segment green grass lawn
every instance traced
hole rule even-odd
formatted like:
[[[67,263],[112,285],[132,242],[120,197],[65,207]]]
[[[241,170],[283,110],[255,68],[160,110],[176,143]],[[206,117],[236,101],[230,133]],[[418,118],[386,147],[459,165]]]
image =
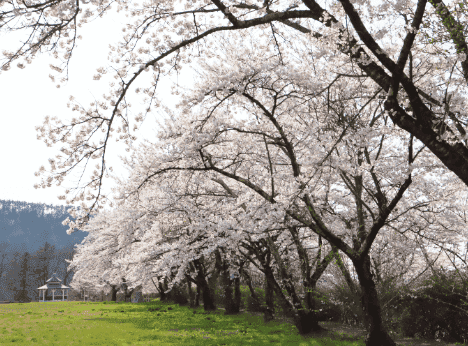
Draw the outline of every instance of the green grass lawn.
[[[0,345],[172,345],[269,345],[273,344],[286,345],[315,345],[364,346],[363,341],[340,341],[339,335],[334,338],[326,337],[320,338],[299,336],[294,326],[288,323],[269,322],[265,324],[262,318],[243,313],[238,315],[225,316],[222,310],[205,314],[202,307],[195,309],[156,301],[149,303],[133,303],[69,302],[13,304],[0,305]]]

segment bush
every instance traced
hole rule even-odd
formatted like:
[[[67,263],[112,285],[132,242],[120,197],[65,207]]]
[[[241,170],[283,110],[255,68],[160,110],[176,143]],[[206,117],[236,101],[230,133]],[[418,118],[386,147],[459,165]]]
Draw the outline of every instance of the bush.
[[[188,294],[185,290],[181,290],[177,288],[173,288],[173,290],[174,292],[171,291],[170,298],[168,299],[172,301],[176,304],[183,305],[187,305],[189,301]]]
[[[316,302],[316,307],[319,311],[317,316],[319,321],[326,321],[339,322],[341,319],[341,310],[340,306],[337,305],[330,302],[326,302],[320,301],[322,302]]]
[[[265,294],[264,289],[260,288],[254,288],[255,292],[256,293],[259,300],[258,304],[253,298],[250,291],[246,285],[247,289],[246,310],[252,312],[263,312],[263,308],[267,307],[266,306],[265,299]]]
[[[329,299],[325,301],[325,309],[332,311],[339,315],[338,320],[341,323],[349,325],[356,325],[363,326],[364,319],[360,297],[353,294],[347,285],[343,283],[341,286],[335,286],[329,293],[334,299],[335,303],[332,303]],[[335,312],[339,309],[339,313]]]
[[[399,332],[406,336],[412,337],[417,334],[430,339],[440,338],[447,342],[464,342],[464,339],[468,338],[468,314],[467,289],[460,286],[461,285],[441,271],[439,271],[440,279],[435,275],[433,275],[423,282],[423,288],[415,292],[406,291],[402,296],[397,299],[395,310],[402,316],[396,323]]]
[[[216,287],[213,293],[213,298],[216,306],[219,307],[224,307],[224,295],[225,293],[223,288],[219,286],[217,287]],[[248,287],[244,285],[240,286],[241,295],[240,310],[245,309],[248,305],[248,300],[250,295],[250,291]],[[195,296],[196,293],[196,288],[192,288]],[[234,286],[233,288],[233,299],[235,294],[234,290]],[[200,302],[202,302],[202,297],[200,297]]]

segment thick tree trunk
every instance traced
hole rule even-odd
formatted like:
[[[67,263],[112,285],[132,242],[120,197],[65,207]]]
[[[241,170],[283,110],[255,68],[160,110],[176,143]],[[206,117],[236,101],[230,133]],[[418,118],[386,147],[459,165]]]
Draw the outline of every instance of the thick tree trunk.
[[[165,292],[167,288],[167,283],[166,285],[167,280],[168,279],[164,278],[164,282],[162,284],[160,281],[159,285],[160,301],[166,302],[169,298],[168,294],[166,293]]]
[[[381,313],[381,308],[377,292],[370,268],[370,257],[368,254],[361,262],[353,262],[357,273],[361,288],[361,300],[363,311],[365,318],[365,322],[368,333],[365,342],[366,346],[396,346],[396,343],[392,340],[383,324]]]
[[[240,280],[240,277],[236,277],[234,280],[234,303],[238,312],[240,312],[241,300]]]
[[[303,281],[303,286],[305,294],[305,304],[306,308],[303,312],[303,317],[299,312],[298,323],[304,332],[323,330],[323,328],[319,325],[318,316],[316,309],[316,291],[317,282],[333,259],[335,254],[338,250],[336,247],[332,246],[332,250],[322,259],[322,239],[319,235],[319,250],[313,263],[317,265],[313,273],[312,274],[313,265],[310,264],[309,256],[300,239],[299,234],[299,229],[296,227],[288,227],[297,249]],[[283,277],[287,278],[288,274],[283,265],[282,267]],[[292,299],[295,295],[294,288],[291,284]],[[275,259],[280,257],[276,252],[272,252],[275,257]],[[306,324],[312,324],[309,326],[303,327]],[[287,281],[291,282],[290,277]],[[272,242],[271,246],[275,246]]]
[[[265,299],[266,307],[264,313],[264,322],[266,323],[272,320],[273,320],[274,314],[274,294],[273,296],[274,291],[273,286],[269,280],[265,280]]]
[[[194,281],[195,285],[196,285],[196,291],[194,303],[192,307],[195,308],[200,306],[200,302],[201,288],[198,282],[197,277]],[[191,262],[190,265],[191,272],[197,273],[197,270],[194,264],[194,262]],[[191,291],[191,288],[190,289]]]
[[[201,288],[200,285],[197,284],[197,289],[195,301],[195,306],[193,307],[199,307],[200,305]]]
[[[246,271],[242,271],[242,275],[243,275],[247,283],[247,285],[250,291],[252,299],[256,302],[257,305],[261,306],[261,302],[252,285],[250,276]]]
[[[266,307],[264,313],[264,322],[266,323],[272,320],[273,320],[274,315],[274,295],[273,297],[274,289],[271,280],[265,280],[265,299]],[[270,266],[271,258],[271,254],[269,251],[266,255],[266,260],[265,264],[269,267]]]
[[[237,287],[237,290],[236,297],[233,296],[233,287],[236,291],[236,287],[234,287],[236,284],[235,278],[231,279],[229,271],[229,263],[225,260],[223,261],[220,257],[220,261],[222,261],[222,265],[221,282],[224,289],[224,300],[225,314],[228,315],[238,314],[240,310],[240,287]],[[240,284],[238,281],[238,285]]]
[[[165,286],[166,278],[164,278],[164,282],[163,283],[159,281],[158,283],[158,284],[157,288],[160,295],[160,301],[163,302],[167,300],[167,293],[166,295],[165,291],[167,288],[166,284]],[[159,280],[159,277],[158,279]]]
[[[240,289],[240,279],[238,278],[231,279],[227,277],[224,293],[225,291],[225,314],[238,314],[240,311],[241,294]],[[234,293],[233,291],[234,288]]]
[[[216,308],[212,294],[211,289],[210,291],[209,285],[205,282],[206,283],[202,284],[202,292],[203,296],[204,310],[207,311],[211,311],[216,310]]]
[[[116,302],[118,289],[116,287],[119,285],[111,285],[111,301]]]
[[[269,322],[269,321],[273,320],[274,309],[273,294],[274,289],[271,283],[267,280],[265,280],[265,291],[266,307],[263,307],[259,297],[256,293],[254,287],[253,289],[251,278],[247,271],[241,270],[240,273],[244,277],[251,294],[252,299],[254,300],[257,305],[261,307],[261,311],[264,313],[263,319],[265,323]]]
[[[226,315],[231,314],[235,314],[239,312],[238,309],[236,310],[234,304],[233,293],[232,284],[232,280],[228,277],[229,273],[225,274],[223,272],[223,276],[224,296],[225,294],[224,301],[225,313]]]
[[[165,291],[164,288],[160,282],[159,281],[157,286],[152,277],[151,279],[154,285],[158,291],[160,295],[160,301],[165,301],[166,297],[165,293],[163,292]],[[158,282],[160,279],[160,277],[158,277]]]
[[[319,324],[315,313],[307,309],[304,309],[300,301],[295,292],[294,288],[291,283],[287,279],[282,281],[285,285],[287,290],[293,301],[294,306],[287,300],[278,284],[275,279],[271,268],[266,268],[265,272],[266,276],[266,280],[269,280],[275,291],[277,295],[290,310],[294,312],[294,323],[298,330],[300,334],[306,334],[315,331],[322,331],[323,329]]]
[[[206,311],[211,311],[216,310],[216,307],[214,303],[212,292],[209,285],[206,280],[205,275],[205,273],[202,265],[198,259],[194,261],[195,266],[197,270],[197,286],[201,287],[203,297],[204,309]]]
[[[192,308],[196,307],[195,306],[195,295],[193,291],[192,290],[192,285],[191,278],[187,275],[186,274],[187,287],[189,299],[189,306]]]
[[[287,270],[282,259],[279,254],[277,247],[271,238],[267,238],[271,253],[280,269],[280,274],[282,279],[282,283],[292,300],[293,305],[290,304],[284,296],[279,286],[275,285],[275,291],[281,295],[295,314],[294,319],[295,324],[300,334],[306,334],[313,331],[322,331],[323,329],[319,324],[315,312],[303,307],[301,301],[297,295],[290,273]],[[271,268],[265,268],[266,277],[272,284],[276,283]]]
[[[336,252],[335,257],[336,261],[335,262],[338,267],[343,275],[350,292],[352,293],[352,301],[346,301],[350,304],[348,306],[342,305],[340,321],[345,324],[352,325],[356,325],[357,321],[363,321],[364,317],[360,315],[356,317],[350,310],[349,306],[358,304],[363,305],[360,301],[360,287],[356,285],[351,277],[350,273],[343,261],[341,256],[339,252]],[[351,229],[351,225],[347,228]],[[359,247],[359,243],[355,246]]]
[[[215,262],[213,270],[211,273],[211,275],[208,280],[208,284],[211,291],[211,292],[215,292],[216,288],[217,288],[219,279],[223,270],[223,263],[221,255],[218,248],[215,251]],[[205,277],[206,275],[208,273],[205,273]]]
[[[131,296],[131,292],[127,292],[129,291],[125,292],[124,293],[124,301],[127,302],[127,298],[130,298]]]

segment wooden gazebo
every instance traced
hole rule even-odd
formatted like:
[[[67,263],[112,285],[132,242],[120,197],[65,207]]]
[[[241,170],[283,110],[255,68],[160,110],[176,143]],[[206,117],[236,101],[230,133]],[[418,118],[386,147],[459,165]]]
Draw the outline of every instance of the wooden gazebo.
[[[62,284],[61,285],[61,280],[57,278],[56,273],[54,273],[52,277],[47,280],[44,286],[38,288],[39,292],[39,302],[63,301],[68,301],[68,290],[71,288]],[[61,299],[55,299],[55,292],[61,290],[62,295]],[[50,296],[50,293],[52,293],[52,300],[47,300],[47,296]],[[42,301],[41,298],[41,291],[42,293]]]

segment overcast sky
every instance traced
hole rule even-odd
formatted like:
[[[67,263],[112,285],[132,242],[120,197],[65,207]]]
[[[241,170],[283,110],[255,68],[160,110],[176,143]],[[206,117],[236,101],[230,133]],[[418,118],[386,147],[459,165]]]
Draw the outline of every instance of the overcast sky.
[[[94,99],[99,100],[108,89],[108,81],[103,79],[99,81],[92,80],[97,68],[103,66],[110,66],[107,58],[110,44],[115,44],[122,36],[123,21],[121,14],[114,14],[85,25],[80,32],[83,37],[74,51],[69,71],[69,81],[58,89],[48,76],[55,71],[50,70],[49,64],[58,62],[46,53],[43,53],[24,69],[18,69],[15,63],[10,70],[0,74],[0,117],[2,121],[0,128],[0,157],[1,161],[0,178],[0,198],[30,202],[64,205],[65,201],[58,200],[56,196],[64,194],[64,187],[76,187],[73,182],[81,171],[72,173],[73,180],[67,180],[59,187],[54,186],[44,189],[34,189],[34,184],[40,183],[40,177],[33,176],[42,164],[49,170],[48,159],[60,153],[61,144],[48,148],[42,140],[37,140],[36,126],[41,126],[46,115],[56,116],[66,124],[69,119],[79,114],[66,107],[70,94],[87,109]],[[123,167],[118,156],[127,154],[124,144],[116,143],[112,137],[105,159],[117,175],[126,176],[126,170],[118,168]],[[153,117],[148,116],[140,130],[137,129],[138,143],[145,139],[154,138],[154,129],[158,127]],[[21,36],[0,36],[0,48],[10,50],[18,46]],[[167,83],[161,83],[158,87],[159,95],[163,95],[167,105],[173,105],[177,100],[168,91]],[[132,103],[132,113],[136,114],[144,109],[137,101]],[[112,180],[107,179],[104,190],[107,195],[110,191]],[[191,78],[179,77],[178,82],[191,85]],[[92,161],[94,166],[98,161]]]

